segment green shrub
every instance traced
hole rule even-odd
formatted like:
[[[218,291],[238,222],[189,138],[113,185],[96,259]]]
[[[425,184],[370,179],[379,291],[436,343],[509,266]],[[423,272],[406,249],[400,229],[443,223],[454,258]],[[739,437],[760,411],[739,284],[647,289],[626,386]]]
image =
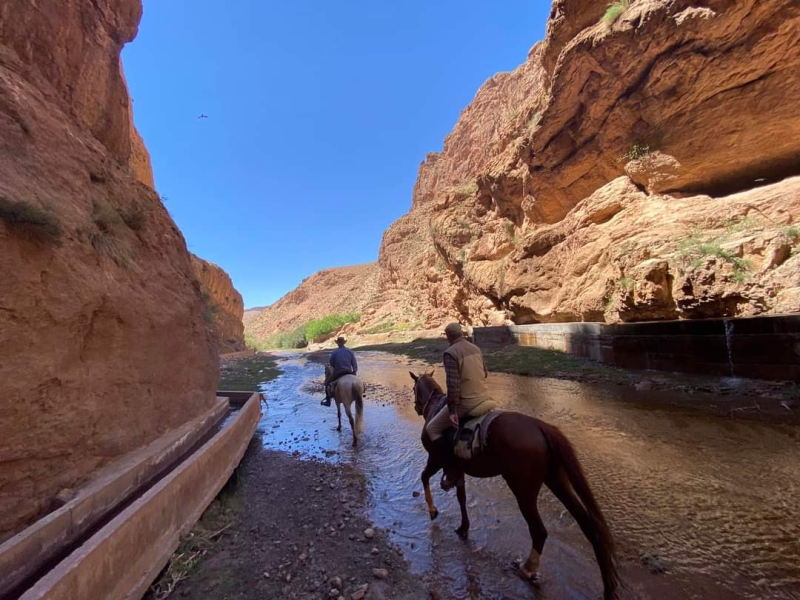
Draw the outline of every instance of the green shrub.
[[[781,232],[784,236],[793,241],[796,242],[800,239],[800,231],[797,227],[793,226],[785,227]]]
[[[305,338],[310,341],[317,338],[334,332],[346,324],[359,322],[360,318],[360,314],[356,313],[348,313],[346,314],[332,314],[317,320],[313,320],[305,324],[304,328]]]
[[[608,26],[612,26],[629,7],[629,0],[618,0],[609,5],[602,18],[603,23]]]
[[[139,205],[140,206],[134,206],[124,211],[120,211],[119,215],[124,223],[133,231],[141,231],[145,226],[147,222],[148,212],[144,207]]]
[[[102,200],[93,200],[92,205],[92,219],[96,226],[104,233],[110,233],[124,222],[119,213],[109,204]]]
[[[0,217],[10,229],[24,236],[43,241],[58,242],[63,235],[63,231],[56,216],[48,211],[23,201],[15,201],[4,197],[0,197]]]
[[[699,231],[695,230],[685,239],[678,246],[678,252],[680,256],[689,261],[695,267],[701,266],[705,258],[710,257],[718,258],[733,265],[734,269],[734,281],[740,280],[751,267],[748,261],[735,255],[731,252],[723,249],[715,239],[702,239]]]
[[[645,144],[634,144],[628,152],[619,158],[619,162],[628,162],[642,158],[650,154],[651,150],[650,146]]]
[[[455,190],[456,194],[462,197],[468,197],[474,195],[479,190],[477,182],[475,179],[471,180],[464,181],[457,186]]]
[[[618,287],[622,290],[628,291],[633,290],[634,286],[635,286],[634,281],[626,277],[622,277],[618,283]]]

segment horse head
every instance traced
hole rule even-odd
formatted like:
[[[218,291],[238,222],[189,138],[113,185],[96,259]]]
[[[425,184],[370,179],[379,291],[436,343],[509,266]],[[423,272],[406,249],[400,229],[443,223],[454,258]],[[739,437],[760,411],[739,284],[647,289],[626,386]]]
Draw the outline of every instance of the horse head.
[[[421,375],[417,375],[412,372],[408,372],[414,381],[414,397],[415,411],[419,415],[424,416],[425,408],[433,397],[443,393],[441,388],[433,377],[433,369]]]

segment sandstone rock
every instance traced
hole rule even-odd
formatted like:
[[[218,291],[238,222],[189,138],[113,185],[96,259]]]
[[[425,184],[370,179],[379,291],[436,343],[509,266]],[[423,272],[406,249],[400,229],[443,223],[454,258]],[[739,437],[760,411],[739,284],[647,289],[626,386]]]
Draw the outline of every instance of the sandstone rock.
[[[198,415],[214,403],[218,366],[211,337],[203,322],[201,294],[183,238],[153,190],[135,179],[128,166],[131,152],[130,102],[119,67],[120,47],[135,36],[141,11],[139,0],[40,3],[12,0],[0,4],[0,195],[49,217],[49,236],[29,236],[0,215],[0,516],[0,541],[47,510],[51,500],[63,488],[77,489],[93,470]]]
[[[379,274],[377,264],[369,264],[323,270],[307,278],[294,290],[270,306],[263,309],[246,324],[246,331],[258,338],[264,338],[275,333],[286,333],[291,332],[310,320],[321,318],[336,313],[362,313],[377,296]]]
[[[677,179],[681,165],[675,158],[659,151],[651,152],[647,151],[644,156],[632,160],[625,165],[625,171],[633,182],[643,187],[650,193],[658,193],[669,189],[671,184]]]
[[[366,539],[370,539],[374,538],[375,534],[375,533],[374,529],[370,528],[368,528],[364,530],[364,536]]]
[[[376,579],[380,579],[383,580],[387,579],[389,574],[387,569],[383,568],[374,568],[373,570],[373,574]]]
[[[706,9],[677,2],[636,1],[612,26],[600,21],[608,5],[582,0],[555,0],[543,43],[536,45],[518,70],[490,78],[463,113],[440,153],[429,155],[421,165],[410,212],[386,230],[380,253],[381,295],[387,313],[406,306],[421,322],[434,327],[451,318],[477,324],[579,321],[629,321],[798,311],[795,241],[769,246],[783,226],[800,221],[800,199],[796,156],[800,153],[800,119],[786,98],[800,94],[800,7],[788,0],[725,2]]]
[[[206,303],[205,316],[212,328],[219,352],[235,352],[244,349],[244,329],[243,318],[244,308],[241,294],[235,289],[229,275],[218,266],[192,254],[192,265],[202,288],[203,296]]]

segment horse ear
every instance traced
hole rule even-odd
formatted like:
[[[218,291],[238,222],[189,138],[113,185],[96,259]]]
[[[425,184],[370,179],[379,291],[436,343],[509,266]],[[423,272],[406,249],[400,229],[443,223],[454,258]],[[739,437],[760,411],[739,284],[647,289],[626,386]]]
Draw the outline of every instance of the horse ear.
[[[434,367],[430,367],[427,371],[426,369],[425,375],[432,377],[434,374],[436,369],[435,365]]]
[[[418,380],[418,376],[412,372],[410,370],[409,373],[411,377],[415,382]]]

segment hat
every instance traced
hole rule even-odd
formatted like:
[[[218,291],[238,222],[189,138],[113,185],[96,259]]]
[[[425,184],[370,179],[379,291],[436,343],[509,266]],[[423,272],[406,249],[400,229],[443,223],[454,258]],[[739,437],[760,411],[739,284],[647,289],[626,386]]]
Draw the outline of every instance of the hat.
[[[445,327],[445,333],[451,335],[463,335],[464,333],[462,326],[458,323],[454,322],[449,324]]]
[[[346,342],[346,338],[342,335],[340,335],[334,340],[337,342],[341,341],[342,342]]]

